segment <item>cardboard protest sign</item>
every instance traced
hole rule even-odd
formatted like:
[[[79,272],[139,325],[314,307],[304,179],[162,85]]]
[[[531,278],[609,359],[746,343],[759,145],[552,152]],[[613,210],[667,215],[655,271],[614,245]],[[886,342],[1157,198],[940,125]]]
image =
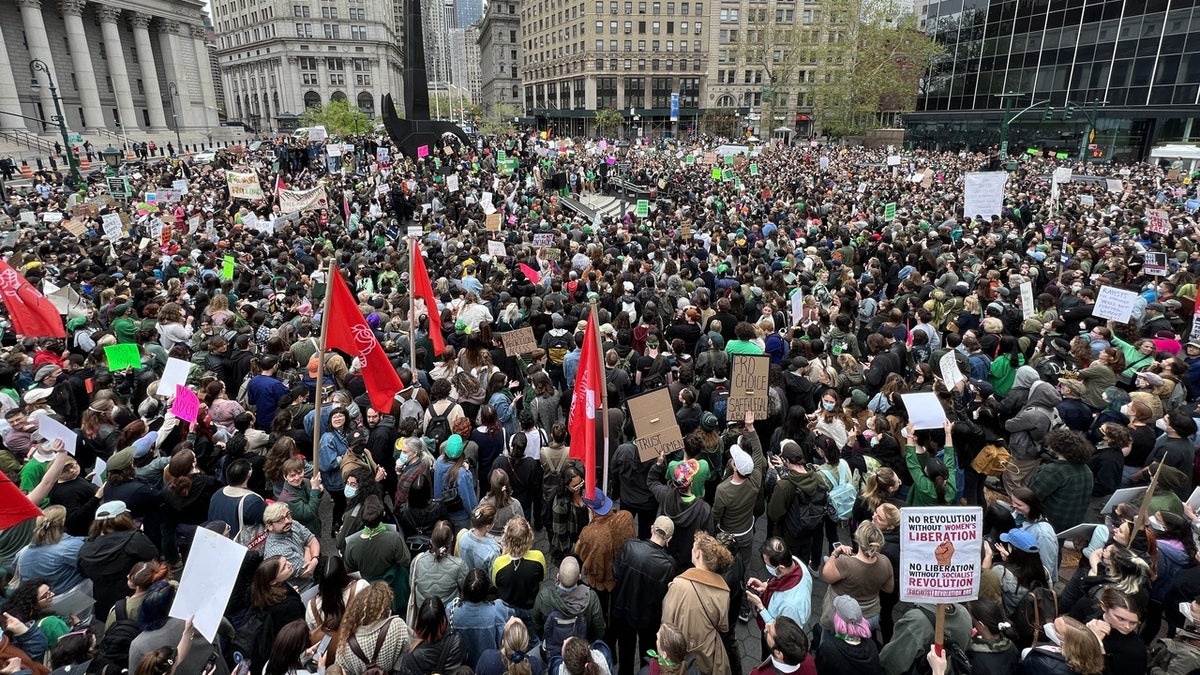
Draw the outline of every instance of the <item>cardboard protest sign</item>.
[[[1136,293],[1111,286],[1101,286],[1092,311],[1093,316],[1108,319],[1122,323],[1126,322],[1131,318],[1133,310],[1140,296]]]
[[[683,449],[683,439],[674,414],[669,390],[665,387],[629,399],[629,406],[636,435],[635,442],[642,462],[656,458],[660,452],[668,454]]]
[[[1146,209],[1145,214],[1147,221],[1146,231],[1161,234],[1169,234],[1171,230],[1169,214],[1166,210],[1158,210]]]
[[[501,225],[501,215],[498,211],[487,215],[485,226],[486,231],[495,232],[500,231]]]
[[[904,602],[933,604],[959,603],[976,599],[979,593],[983,536],[983,513],[980,507],[908,507],[901,510],[900,549],[900,600]]]
[[[169,616],[185,620],[192,616],[195,630],[213,643],[224,612],[235,585],[242,561],[247,551],[245,547],[221,535],[204,528],[197,528]]]
[[[769,357],[764,355],[755,355],[733,354],[730,372],[730,393],[726,415],[726,421],[742,420],[748,412],[753,412],[756,419],[765,419],[768,413],[768,382],[770,363]]]
[[[139,348],[136,344],[126,343],[106,346],[104,349],[110,371],[118,371],[127,368],[132,368],[139,369],[142,367]]]
[[[538,347],[534,337],[532,327],[528,326],[511,331],[499,333],[507,356],[519,356],[530,353]]]
[[[199,400],[196,394],[184,385],[176,385],[175,398],[170,412],[177,417],[190,423],[194,423],[197,418],[199,410]]]
[[[240,173],[228,171],[226,177],[230,199],[262,200],[264,196],[263,191],[256,174],[252,173]]]
[[[498,258],[504,258],[506,255],[506,248],[504,243],[500,241],[488,240],[488,254]]]

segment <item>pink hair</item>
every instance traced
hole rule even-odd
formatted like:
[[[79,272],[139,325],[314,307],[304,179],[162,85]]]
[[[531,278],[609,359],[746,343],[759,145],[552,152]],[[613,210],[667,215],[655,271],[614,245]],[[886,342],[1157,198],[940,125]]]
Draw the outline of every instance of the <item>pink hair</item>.
[[[870,638],[872,633],[870,626],[865,618],[860,619],[857,623],[848,623],[839,615],[835,611],[833,621],[835,633],[854,638]]]

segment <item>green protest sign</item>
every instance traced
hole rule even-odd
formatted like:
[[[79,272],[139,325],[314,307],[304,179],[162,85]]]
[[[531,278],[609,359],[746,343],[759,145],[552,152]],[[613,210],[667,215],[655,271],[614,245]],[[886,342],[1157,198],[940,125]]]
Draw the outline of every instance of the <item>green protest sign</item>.
[[[636,213],[637,217],[643,218],[648,217],[649,201],[642,199],[638,199],[636,207]]]
[[[719,168],[713,168],[711,174],[713,180],[721,180],[722,176],[722,170]]]
[[[685,157],[685,163],[690,165],[695,163],[695,156],[693,155],[689,155]]]
[[[142,365],[140,358],[140,352],[137,344],[127,343],[111,345],[104,348],[108,366],[110,371],[117,371],[129,368],[140,369]]]
[[[734,156],[730,155],[726,155],[724,159],[725,166],[726,165],[732,165],[736,162]]]
[[[1026,150],[1026,154],[1031,155],[1036,155],[1040,154],[1040,150],[1036,148],[1029,148]]]
[[[753,177],[759,175],[759,169],[757,164],[751,164],[749,168],[750,168],[750,173]]]
[[[735,176],[734,171],[731,169],[722,169],[722,180],[732,180]]]
[[[1068,159],[1069,157],[1069,153],[1063,152],[1060,152],[1056,153],[1056,158],[1059,159]]]
[[[222,271],[221,275],[223,279],[232,280],[233,278],[235,266],[235,259],[231,256],[224,256]]]
[[[896,213],[896,204],[893,202],[885,204],[884,211],[884,219],[887,221],[894,220]]]

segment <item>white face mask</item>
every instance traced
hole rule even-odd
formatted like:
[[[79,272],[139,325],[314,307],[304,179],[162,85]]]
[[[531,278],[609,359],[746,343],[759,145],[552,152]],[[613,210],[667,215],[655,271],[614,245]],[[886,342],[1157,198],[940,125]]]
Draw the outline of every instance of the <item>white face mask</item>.
[[[1056,645],[1061,646],[1061,640],[1056,631],[1052,622],[1044,624],[1043,629],[1044,634]]]
[[[1150,527],[1154,530],[1160,532],[1165,531],[1165,527],[1161,521],[1155,516],[1149,516],[1147,521]]]
[[[1179,605],[1179,611],[1185,618],[1187,623],[1192,624],[1196,623],[1193,615],[1192,604],[1191,602],[1181,602]]]

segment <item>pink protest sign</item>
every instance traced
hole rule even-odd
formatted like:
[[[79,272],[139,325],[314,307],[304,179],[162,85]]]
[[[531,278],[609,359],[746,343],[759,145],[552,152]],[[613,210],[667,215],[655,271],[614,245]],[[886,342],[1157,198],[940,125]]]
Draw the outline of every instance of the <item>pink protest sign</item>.
[[[176,395],[171,409],[171,413],[180,419],[192,423],[196,422],[199,410],[199,400],[195,393],[183,385],[176,385]]]
[[[417,154],[418,158],[423,158],[429,155],[429,145],[422,145],[417,148]]]

